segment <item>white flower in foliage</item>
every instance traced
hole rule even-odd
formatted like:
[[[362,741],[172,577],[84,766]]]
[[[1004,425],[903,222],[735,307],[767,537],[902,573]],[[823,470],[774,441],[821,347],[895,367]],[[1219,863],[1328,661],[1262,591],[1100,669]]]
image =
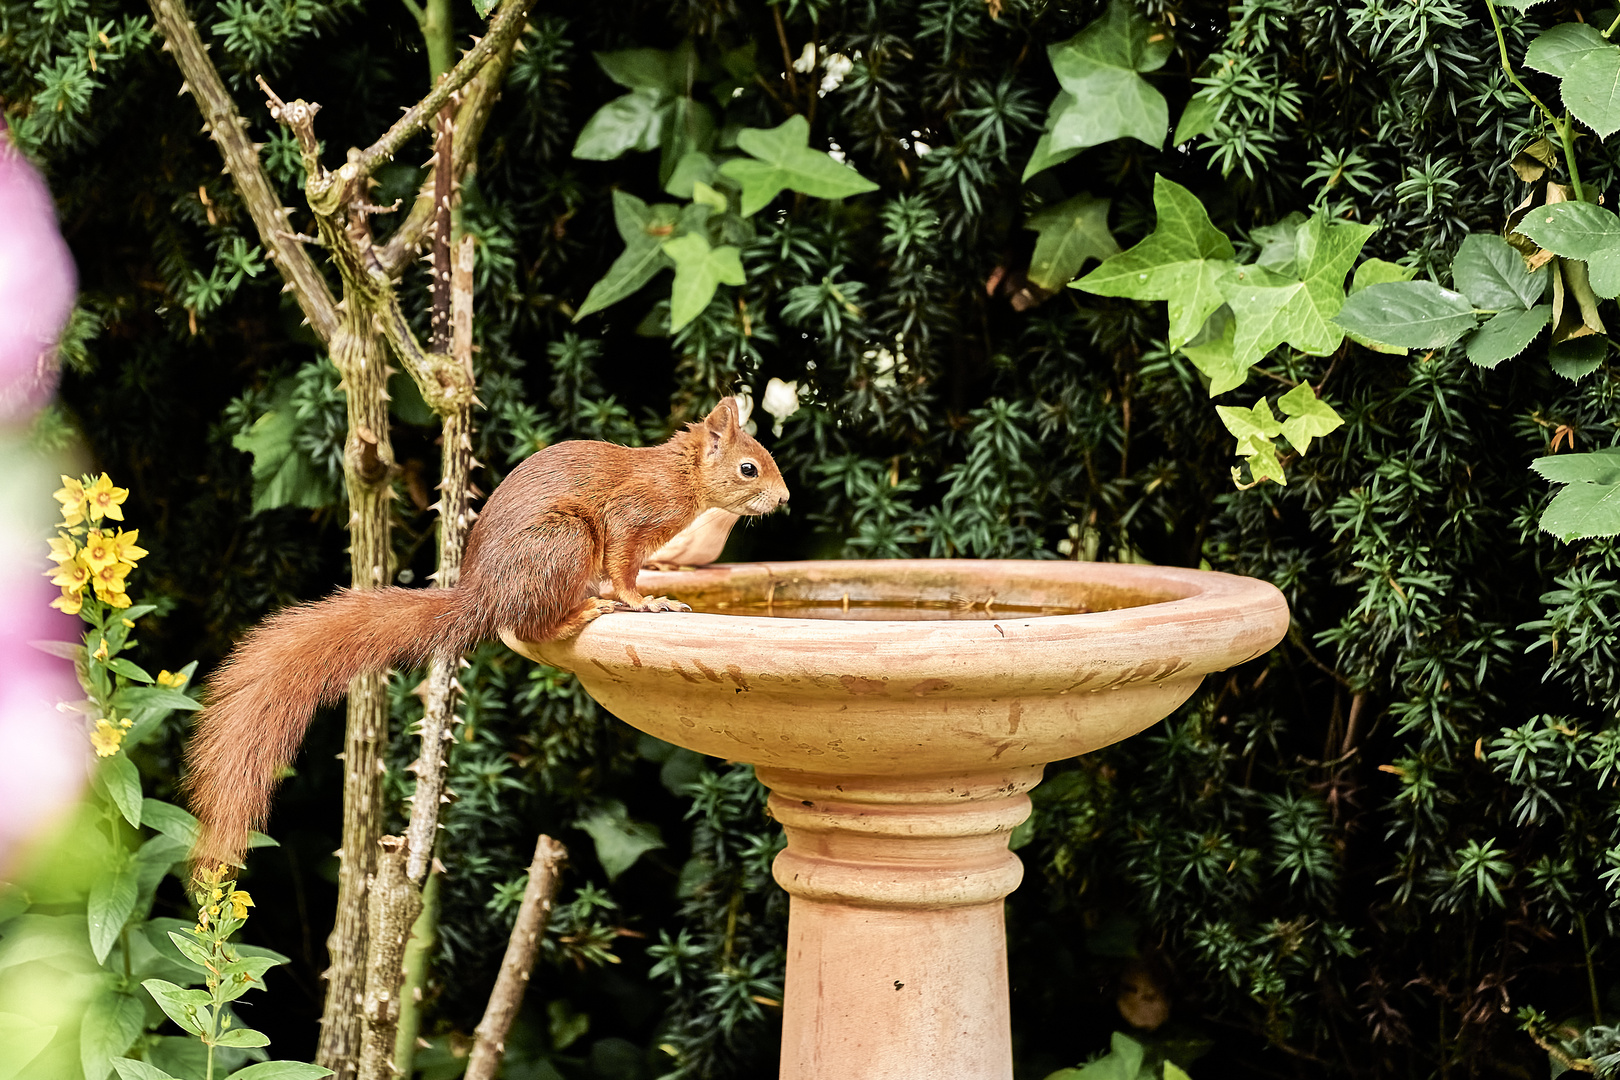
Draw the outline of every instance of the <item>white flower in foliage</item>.
[[[773,377],[767,384],[760,407],[774,418],[773,434],[780,436],[785,419],[800,409],[797,381],[787,382]]]

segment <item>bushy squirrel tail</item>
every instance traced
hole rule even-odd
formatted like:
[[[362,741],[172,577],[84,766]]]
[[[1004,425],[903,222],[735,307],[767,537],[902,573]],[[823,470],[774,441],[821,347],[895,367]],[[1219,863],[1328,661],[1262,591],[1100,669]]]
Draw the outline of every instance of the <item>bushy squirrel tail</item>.
[[[202,828],[192,855],[195,865],[241,862],[250,830],[263,827],[279,774],[294,758],[317,707],[338,701],[356,676],[393,666],[419,664],[437,651],[461,652],[493,632],[461,589],[411,589],[388,587],[369,591],[342,590],[323,601],[284,609],[265,620],[242,640],[213,678],[187,756],[186,791]]]

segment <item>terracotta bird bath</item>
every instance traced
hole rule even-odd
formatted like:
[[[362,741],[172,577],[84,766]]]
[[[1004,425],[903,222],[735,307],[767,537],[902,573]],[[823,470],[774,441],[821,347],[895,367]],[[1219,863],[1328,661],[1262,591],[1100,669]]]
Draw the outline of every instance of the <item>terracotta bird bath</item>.
[[[669,743],[755,766],[788,844],[774,862],[774,878],[791,894],[780,1076],[785,1080],[892,1080],[905,1077],[1006,1080],[1012,1076],[1003,900],[1022,880],[1022,863],[1007,847],[1046,764],[1126,739],[1164,717],[1189,697],[1205,676],[1259,656],[1282,639],[1290,618],[1282,595],[1267,583],[1223,574],[1162,567],[1045,561],[883,560],[721,565],[694,571],[641,574],[640,589],[685,600],[694,613],[611,613],[567,643],[506,642],[525,656],[576,673],[588,692],[615,716]]]

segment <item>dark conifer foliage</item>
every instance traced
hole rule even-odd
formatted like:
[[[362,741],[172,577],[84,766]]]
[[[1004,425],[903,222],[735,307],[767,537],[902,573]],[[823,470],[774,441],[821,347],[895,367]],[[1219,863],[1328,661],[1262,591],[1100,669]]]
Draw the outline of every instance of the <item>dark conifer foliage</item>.
[[[1530,363],[1477,370],[1458,349],[1391,356],[1349,344],[1331,359],[1280,352],[1239,397],[1309,378],[1347,421],[1278,485],[1233,490],[1230,443],[1191,364],[1166,349],[1162,307],[1029,284],[1032,214],[1083,192],[1112,200],[1107,223],[1122,247],[1151,230],[1156,172],[1192,189],[1241,248],[1254,228],[1315,209],[1380,226],[1366,253],[1411,262],[1443,284],[1463,235],[1496,230],[1529,190],[1507,166],[1538,120],[1503,75],[1482,1],[1136,0],[1171,35],[1171,59],[1146,78],[1168,98],[1172,124],[1200,88],[1221,113],[1210,133],[1162,150],[1118,139],[1020,182],[1057,87],[1045,51],[1103,13],[1093,0],[827,0],[540,2],[464,193],[463,226],[478,237],[479,484],[486,489],[533,449],[569,437],[651,442],[739,386],[796,380],[803,405],[770,444],[794,492],[792,514],[739,529],[727,557],[980,557],[1138,559],[1256,575],[1284,589],[1296,624],[1275,652],[1211,682],[1177,716],[1126,744],[1051,768],[1018,844],[1028,873],[1009,910],[1018,1075],[1037,1078],[1107,1048],[1122,980],[1148,980],[1171,997],[1170,1022],[1145,1036],[1199,1076],[1540,1076],[1548,1059],[1515,1017],[1524,1006],[1583,1027],[1620,1016],[1614,899],[1619,888],[1620,547],[1608,540],[1561,544],[1535,529],[1550,492],[1525,466],[1559,437],[1592,450],[1615,442],[1615,377],[1609,364],[1577,384]],[[143,6],[132,0],[0,0],[0,102],[15,137],[47,169],[84,281],[56,432],[72,426],[130,494],[163,608],[146,646],[215,663],[237,633],[280,603],[325,593],[344,574],[340,397],[334,374],[281,288]],[[575,858],[513,1050],[514,1077],[764,1076],[773,1072],[786,904],[768,875],[779,837],[748,770],[673,751],[606,716],[567,678],[486,646],[465,674],[468,719],[452,757],[437,951],[422,1032],[441,1041],[472,1029],[492,978],[537,830],[563,837]],[[795,112],[882,190],[836,202],[781,194],[741,244],[746,279],[669,337],[668,276],[577,324],[570,318],[621,250],[611,192],[664,202],[657,151],[588,162],[569,153],[594,111],[619,94],[591,53],[689,41],[708,64],[751,44],[756,75],[714,106],[732,126],[773,127]],[[426,59],[409,12],[384,0],[198,0],[194,13],[288,203],[300,206],[300,160],[251,85],[261,72],[281,94],[319,101],[327,162],[378,132],[426,88]],[[296,958],[255,1019],[288,1058],[312,1049],[336,832],[338,721],[314,734],[248,873],[263,942]],[[432,567],[434,425],[407,383],[397,379],[398,579],[421,582]],[[1560,1],[1505,15],[1513,50],[1542,26],[1596,12]],[[423,140],[381,174],[380,204],[415,189]],[[1580,145],[1586,185],[1614,196],[1615,161],[1592,139]],[[645,853],[611,879],[605,848],[634,841]],[[405,673],[396,680],[400,728],[421,712]],[[840,84],[815,93],[833,55],[851,62]],[[820,66],[784,77],[808,43]],[[475,34],[483,23],[462,4],[457,28]],[[402,742],[390,790],[406,792]]]

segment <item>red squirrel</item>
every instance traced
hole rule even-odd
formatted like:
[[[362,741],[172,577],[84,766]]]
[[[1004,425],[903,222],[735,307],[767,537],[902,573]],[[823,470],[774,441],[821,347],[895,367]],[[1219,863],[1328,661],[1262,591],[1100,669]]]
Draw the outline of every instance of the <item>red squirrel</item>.
[[[454,588],[340,590],[322,601],[287,608],[269,617],[242,640],[214,676],[188,754],[187,790],[202,828],[194,855],[198,864],[240,863],[250,829],[263,827],[278,774],[292,761],[317,706],[338,701],[354,677],[396,665],[418,665],[437,653],[457,655],[509,628],[531,642],[567,638],[607,612],[690,610],[664,597],[644,597],[635,586],[645,556],[666,543],[706,509],[720,508],[742,515],[764,515],[787,503],[789,492],[771,455],[740,424],[739,403],[727,397],[706,417],[656,447],[632,448],[594,441],[567,441],[544,448],[517,466],[494,491],[470,532],[459,582]],[[617,599],[596,595],[605,577]]]

